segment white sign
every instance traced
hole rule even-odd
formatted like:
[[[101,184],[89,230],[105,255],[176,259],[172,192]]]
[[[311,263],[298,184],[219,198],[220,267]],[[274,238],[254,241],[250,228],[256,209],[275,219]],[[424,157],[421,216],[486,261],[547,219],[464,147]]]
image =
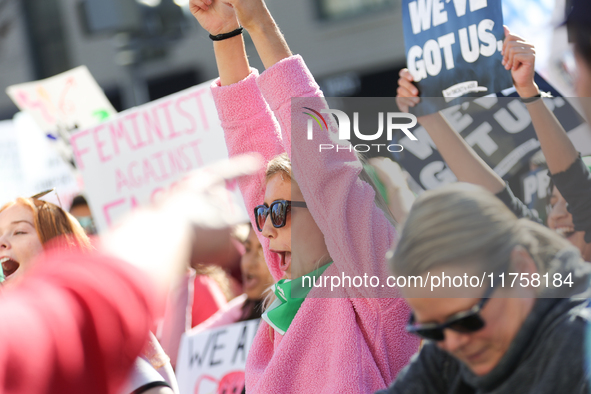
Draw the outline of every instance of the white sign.
[[[0,179],[2,179],[2,188],[0,188],[0,206],[17,195],[14,193],[21,188],[23,176],[18,148],[18,143],[16,129],[12,120],[0,122]]]
[[[176,368],[176,374],[181,394],[241,393],[244,386],[244,371],[246,363],[246,359],[261,320],[257,319],[225,326],[195,333],[187,332],[182,337]]]
[[[115,110],[101,89],[85,66],[81,66],[71,70],[44,80],[14,85],[7,88],[6,92],[20,109],[30,114],[44,132],[67,131],[92,127],[116,114]]]
[[[77,180],[70,165],[65,163],[33,119],[28,114],[20,112],[16,115],[14,120],[0,122],[0,177],[1,181],[0,194],[0,206],[17,197],[27,197],[52,188],[56,188],[56,193],[47,194],[43,199],[62,206],[66,211],[74,197],[80,190]]]
[[[95,127],[73,133],[70,138],[70,143],[77,166],[84,179],[84,187],[99,232],[106,229],[125,213],[139,205],[155,201],[163,192],[171,188],[191,171],[228,158],[224,135],[210,89],[210,81],[156,101],[122,112],[110,120]],[[249,220],[236,181],[226,183],[228,194],[228,208],[232,210],[235,204],[242,208],[235,213],[240,219]]]

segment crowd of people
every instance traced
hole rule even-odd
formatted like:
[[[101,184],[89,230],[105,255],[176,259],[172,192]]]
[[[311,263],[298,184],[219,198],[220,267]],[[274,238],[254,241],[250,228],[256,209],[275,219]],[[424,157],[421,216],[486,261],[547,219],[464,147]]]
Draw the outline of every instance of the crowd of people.
[[[501,60],[532,120],[551,180],[547,223],[515,196],[509,185],[486,164],[440,112],[418,118],[459,182],[414,196],[399,165],[388,158],[366,160],[348,149],[318,152],[318,143],[332,143],[337,125],[332,118],[310,141],[306,133],[308,121],[299,108],[329,109],[323,94],[302,57],[293,54],[263,0],[190,0],[190,11],[211,37],[219,74],[211,89],[224,132],[231,163],[193,176],[192,181],[172,192],[156,204],[137,209],[121,223],[98,237],[85,199],[75,198],[70,213],[38,196],[20,198],[0,205],[0,336],[7,338],[0,352],[0,393],[29,394],[47,393],[180,394],[174,370],[182,334],[254,319],[262,319],[248,355],[243,393],[589,393],[591,352],[583,345],[589,340],[591,259],[591,170],[543,99],[544,95],[534,81],[535,47],[506,28]],[[452,293],[449,288],[400,287],[384,292],[374,286],[345,286],[332,295],[325,286],[304,287],[302,277],[393,276],[421,278],[448,274],[483,278],[483,285]],[[591,116],[591,47],[591,6],[584,0],[576,0],[565,22],[573,34],[578,72],[577,91],[588,120]],[[250,223],[235,223],[216,193],[225,180],[236,178],[250,217]],[[397,105],[405,113],[422,101],[412,75],[404,68],[398,81]],[[246,29],[266,70],[261,73],[249,65],[242,31]],[[506,286],[497,279],[511,273],[532,278],[526,286]],[[549,278],[547,286],[534,286],[533,278]],[[570,278],[571,286],[561,286],[563,278]]]

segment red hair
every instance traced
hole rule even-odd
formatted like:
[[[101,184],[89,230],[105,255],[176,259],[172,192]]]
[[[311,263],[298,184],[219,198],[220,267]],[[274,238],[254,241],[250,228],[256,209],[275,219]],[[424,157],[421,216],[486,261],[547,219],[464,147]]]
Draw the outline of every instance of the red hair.
[[[65,241],[68,246],[73,247],[77,247],[90,250],[92,248],[90,240],[77,220],[71,215],[56,205],[42,200],[30,198],[17,198],[16,200],[8,203],[0,208],[0,213],[10,207],[17,204],[26,207],[32,211],[34,219],[34,226],[40,241],[44,247],[52,240],[56,240]]]

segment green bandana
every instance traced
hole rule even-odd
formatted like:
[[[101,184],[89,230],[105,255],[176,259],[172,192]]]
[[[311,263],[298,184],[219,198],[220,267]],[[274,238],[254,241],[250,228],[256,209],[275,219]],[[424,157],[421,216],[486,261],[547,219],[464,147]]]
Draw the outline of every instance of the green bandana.
[[[278,332],[282,335],[286,332],[306,297],[312,288],[310,284],[314,285],[315,282],[332,263],[331,262],[306,275],[293,280],[283,279],[274,284],[272,288],[277,298],[263,314],[262,319],[264,320]],[[292,298],[292,288],[297,297]]]

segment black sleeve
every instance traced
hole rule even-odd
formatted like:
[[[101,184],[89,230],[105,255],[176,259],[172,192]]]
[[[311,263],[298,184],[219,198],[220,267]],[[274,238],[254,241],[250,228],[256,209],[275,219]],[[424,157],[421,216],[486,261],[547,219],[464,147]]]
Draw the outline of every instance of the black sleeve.
[[[519,218],[526,218],[538,223],[542,223],[542,222],[537,213],[531,210],[519,199],[515,196],[507,183],[506,183],[504,189],[500,192],[495,195]]]
[[[580,157],[565,171],[551,175],[552,180],[557,188],[568,204],[568,211],[572,214],[575,231],[585,231],[585,242],[591,243],[591,174],[588,168]]]
[[[388,389],[381,391],[375,394],[408,394],[412,393],[431,394],[449,393],[452,383],[456,380],[459,370],[457,362],[454,358],[438,348],[434,344],[426,343],[418,354],[414,355],[409,365],[404,368],[398,375],[396,379]]]

